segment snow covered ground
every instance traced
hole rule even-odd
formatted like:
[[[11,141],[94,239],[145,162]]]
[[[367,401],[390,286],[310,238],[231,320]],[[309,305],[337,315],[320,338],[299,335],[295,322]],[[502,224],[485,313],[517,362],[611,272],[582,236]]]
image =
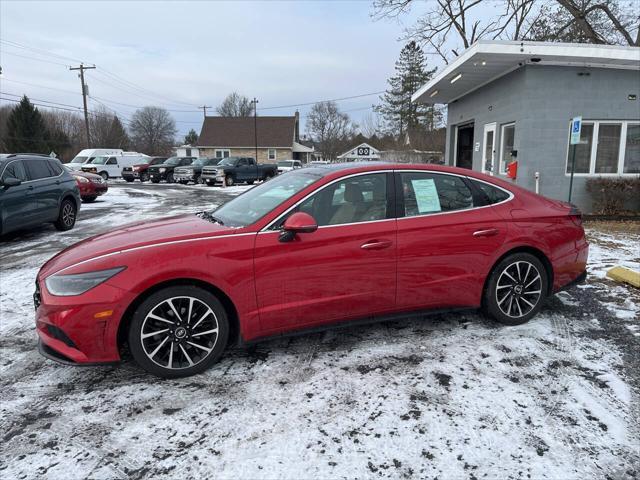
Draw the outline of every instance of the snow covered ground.
[[[0,477],[5,478],[348,478],[406,477],[451,479],[468,478],[630,479],[640,477],[640,292],[605,279],[606,268],[618,264],[640,268],[640,229],[638,224],[593,224],[587,228],[591,247],[589,282],[550,298],[542,312],[527,325],[503,328],[477,314],[450,314],[331,331],[287,339],[270,340],[248,349],[233,348],[213,369],[193,378],[167,381],[149,377],[130,362],[116,367],[65,367],[43,359],[37,354],[32,302],[33,280],[40,265],[57,251],[85,237],[126,222],[212,207],[225,201],[247,187],[229,189],[117,183],[101,201],[83,207],[76,229],[61,234],[49,226],[11,236],[0,244]]]

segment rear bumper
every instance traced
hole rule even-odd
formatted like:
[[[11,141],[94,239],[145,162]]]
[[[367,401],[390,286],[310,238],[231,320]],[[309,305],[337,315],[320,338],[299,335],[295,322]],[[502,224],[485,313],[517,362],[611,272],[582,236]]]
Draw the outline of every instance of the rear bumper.
[[[557,289],[554,293],[557,293],[561,291],[567,290],[576,285],[582,284],[586,282],[587,275],[587,271],[585,270],[576,278],[568,283]]]
[[[81,197],[89,197],[98,196],[102,195],[108,191],[108,184],[98,184],[90,183],[88,184],[81,184],[79,187]]]

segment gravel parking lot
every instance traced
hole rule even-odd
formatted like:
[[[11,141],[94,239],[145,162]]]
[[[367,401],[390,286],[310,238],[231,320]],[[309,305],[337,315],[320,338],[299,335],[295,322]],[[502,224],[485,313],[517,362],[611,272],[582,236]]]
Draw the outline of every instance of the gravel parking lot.
[[[232,348],[215,367],[201,375],[181,380],[161,380],[147,375],[129,361],[117,367],[65,367],[46,360],[37,354],[31,294],[37,269],[53,254],[81,239],[131,221],[200,210],[223,203],[248,187],[226,189],[189,186],[114,183],[104,198],[83,207],[75,230],[61,233],[48,226],[9,236],[0,242],[0,410],[1,414],[0,471],[1,478],[353,478],[404,477],[454,479],[471,478],[628,479],[640,477],[640,291],[605,279],[605,270],[617,263],[640,269],[640,226],[636,223],[587,225],[591,247],[588,283],[552,297],[539,315],[526,325],[504,328],[475,313],[441,315],[338,330],[264,342],[250,348]]]

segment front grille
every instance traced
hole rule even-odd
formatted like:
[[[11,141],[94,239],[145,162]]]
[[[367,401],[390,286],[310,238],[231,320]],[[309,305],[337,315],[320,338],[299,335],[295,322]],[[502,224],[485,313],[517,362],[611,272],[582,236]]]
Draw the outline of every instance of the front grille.
[[[33,295],[34,305],[36,310],[37,310],[41,303],[41,293],[39,285],[36,279],[36,286],[35,291]]]
[[[203,174],[215,175],[217,172],[217,168],[213,167],[204,167],[202,171]]]
[[[47,324],[46,328],[49,335],[55,339],[61,341],[71,348],[77,349],[77,347],[73,341],[65,334],[63,330],[51,324]]]
[[[133,168],[131,167],[124,167],[123,170],[123,172],[128,172],[133,171]]]

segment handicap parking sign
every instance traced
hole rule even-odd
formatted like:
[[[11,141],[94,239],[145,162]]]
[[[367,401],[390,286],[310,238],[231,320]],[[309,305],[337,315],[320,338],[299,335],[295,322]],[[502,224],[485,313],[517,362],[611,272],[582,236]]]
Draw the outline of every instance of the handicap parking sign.
[[[582,117],[573,117],[571,124],[571,131],[570,144],[574,145],[580,143],[581,133],[581,129]]]

